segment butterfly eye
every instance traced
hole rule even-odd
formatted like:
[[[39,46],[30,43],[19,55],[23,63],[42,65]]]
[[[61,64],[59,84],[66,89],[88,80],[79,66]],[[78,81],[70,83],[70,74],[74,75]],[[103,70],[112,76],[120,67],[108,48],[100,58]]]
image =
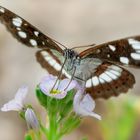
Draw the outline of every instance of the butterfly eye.
[[[69,49],[65,49],[64,52],[64,57],[67,59],[71,59],[75,57],[75,59],[77,55],[73,50]]]
[[[70,52],[69,50],[69,58],[71,58],[75,57],[75,53],[72,49]]]

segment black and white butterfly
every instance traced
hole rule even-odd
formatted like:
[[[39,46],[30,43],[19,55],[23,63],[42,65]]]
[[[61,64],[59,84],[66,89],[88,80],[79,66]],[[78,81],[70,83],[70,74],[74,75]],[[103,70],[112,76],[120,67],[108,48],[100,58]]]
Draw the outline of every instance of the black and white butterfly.
[[[64,77],[73,78],[82,83],[85,83],[86,91],[94,98],[108,98],[112,96],[117,96],[121,93],[127,93],[128,89],[132,88],[135,82],[134,76],[128,71],[121,66],[125,66],[140,67],[140,36],[131,37],[110,42],[99,45],[95,45],[79,54],[72,49],[67,49],[59,45],[52,39],[45,35],[40,31],[25,20],[24,19],[5,8],[0,7],[0,21],[4,24],[14,37],[24,44],[32,48],[36,47],[40,48],[36,54],[37,60],[41,65],[51,73],[55,75],[60,73],[60,70]]]

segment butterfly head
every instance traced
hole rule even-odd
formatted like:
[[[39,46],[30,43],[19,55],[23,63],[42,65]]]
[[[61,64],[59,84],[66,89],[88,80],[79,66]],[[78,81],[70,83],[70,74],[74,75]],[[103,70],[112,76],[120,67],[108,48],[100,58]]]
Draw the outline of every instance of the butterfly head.
[[[80,65],[80,58],[78,54],[78,53],[73,50],[69,49],[65,49],[64,52],[64,56],[66,60],[65,65],[65,69],[68,71],[74,70],[73,69],[75,66]]]
[[[65,49],[64,52],[64,57],[67,59],[73,59],[77,58],[78,54],[73,50],[69,49]]]

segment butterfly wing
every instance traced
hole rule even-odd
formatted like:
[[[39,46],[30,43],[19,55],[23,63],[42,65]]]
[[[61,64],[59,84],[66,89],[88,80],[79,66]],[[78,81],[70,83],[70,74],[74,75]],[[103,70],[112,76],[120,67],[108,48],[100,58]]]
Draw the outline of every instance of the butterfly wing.
[[[36,46],[45,50],[38,51],[36,55],[39,63],[51,73],[54,74],[58,74],[62,67],[62,65],[64,61],[64,59],[62,55],[63,51],[52,39],[42,33],[36,28],[19,16],[8,10],[6,8],[0,7],[0,20],[7,28],[15,38],[24,44],[30,47],[34,47]],[[113,64],[108,62],[105,62],[105,63],[97,67],[96,71],[92,76],[91,78],[87,80],[86,84],[87,90],[94,98],[103,97],[103,98],[107,98],[113,95],[118,95],[122,92],[126,92],[128,89],[132,87],[135,82],[134,76],[124,69]],[[123,58],[123,62],[133,65],[139,66],[140,65],[139,60],[139,43],[140,37],[137,37],[133,38],[129,38],[117,41],[112,42],[97,46],[94,48],[89,49],[81,53],[80,56],[83,59],[87,57],[104,59],[104,60],[116,62],[120,64],[125,64],[120,61],[122,56]],[[63,68],[62,72],[63,76],[69,77],[70,78],[71,77]],[[109,70],[111,69],[112,71]]]
[[[114,41],[110,42],[95,46],[96,47],[90,48],[80,53],[80,57],[84,59],[85,58],[97,58],[102,59],[102,60],[111,62],[115,64],[123,65],[127,65],[135,67],[140,67],[140,36],[134,36],[136,37],[131,37]]]
[[[45,50],[41,50],[36,53],[36,57],[38,62],[40,63],[43,68],[44,68],[50,73],[54,75],[59,75],[61,70],[61,68],[62,70],[62,78],[67,77],[67,78],[71,78],[71,76],[67,73],[65,69],[64,68],[63,70],[62,67],[64,63],[65,58],[57,51],[52,49],[43,49]]]
[[[91,94],[90,95],[95,99],[96,98],[104,98],[106,99],[112,96],[117,96],[121,93],[125,93],[129,90],[128,89],[132,88],[135,82],[135,79],[133,75],[128,71],[123,68],[113,64],[109,62],[104,62],[96,68],[96,70],[86,82],[86,92]]]
[[[34,47],[45,48],[43,49],[48,48],[56,50],[61,53],[63,53],[62,49],[55,43],[52,39],[45,35],[35,27],[25,20],[19,16],[5,8],[0,6],[0,20],[6,27],[10,32],[17,40],[30,47]]]

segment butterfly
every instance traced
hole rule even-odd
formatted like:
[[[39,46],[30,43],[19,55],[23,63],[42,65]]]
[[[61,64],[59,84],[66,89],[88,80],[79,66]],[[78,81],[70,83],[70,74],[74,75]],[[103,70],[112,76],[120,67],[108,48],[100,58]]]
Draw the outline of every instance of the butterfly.
[[[37,48],[39,49],[36,54],[37,61],[40,63],[43,68],[47,69],[48,72],[52,74],[57,75],[61,72],[64,77],[72,78],[76,80],[81,84],[83,84],[86,88],[86,92],[88,92],[94,99],[98,98],[102,98],[106,99],[112,96],[117,96],[121,93],[125,93],[131,88],[132,88],[135,83],[135,77],[127,70],[123,67],[126,66],[140,68],[140,36],[135,36],[122,39],[105,43],[98,45],[92,45],[87,49],[81,53],[77,53],[74,49],[69,49],[59,44],[55,41],[49,37],[44,34],[35,27],[25,20],[19,16],[14,13],[3,7],[0,7],[0,20],[17,40],[29,47],[33,48]]]

